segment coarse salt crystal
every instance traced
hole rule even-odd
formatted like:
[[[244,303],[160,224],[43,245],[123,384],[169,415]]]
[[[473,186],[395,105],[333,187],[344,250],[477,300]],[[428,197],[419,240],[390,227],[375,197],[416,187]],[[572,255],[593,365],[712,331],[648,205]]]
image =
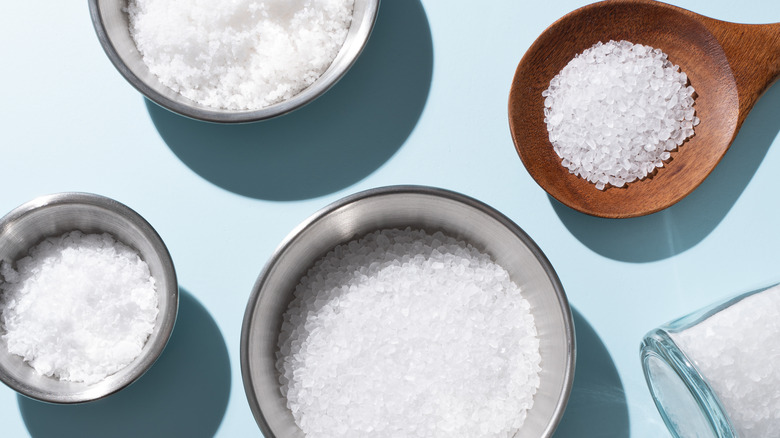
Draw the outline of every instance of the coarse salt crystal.
[[[744,298],[691,327],[671,335],[672,339],[694,364],[713,389],[739,437],[748,438],[780,437],[780,317],[780,286],[776,286]]]
[[[316,81],[332,63],[345,40],[352,18],[354,0],[129,0],[127,9],[130,33],[144,62],[161,83],[191,100],[210,107],[237,110],[259,109],[291,98]]]
[[[669,152],[674,150],[695,133],[693,129],[700,121],[694,114],[694,88],[687,86],[688,76],[669,61],[667,55],[660,50],[626,41],[604,43],[600,42],[576,56],[551,80],[549,88],[544,91],[544,112],[549,138],[557,155],[564,160],[570,173],[577,175],[596,185],[601,191],[609,186],[621,187],[638,179],[643,179],[671,158]]]
[[[29,250],[29,255],[12,263],[3,259],[0,265],[0,332],[9,352],[20,356],[41,374],[69,381],[95,383],[125,367],[139,355],[154,328],[158,312],[158,299],[148,266],[135,251],[107,234],[86,234],[75,231],[57,237],[48,238]]]
[[[438,232],[433,234],[407,228],[378,231],[335,248],[316,262],[296,288],[294,298],[284,316],[278,343],[277,366],[280,388],[299,427],[310,437],[419,436],[512,437],[522,426],[540,382],[541,360],[535,322],[528,302],[503,268],[472,246]]]

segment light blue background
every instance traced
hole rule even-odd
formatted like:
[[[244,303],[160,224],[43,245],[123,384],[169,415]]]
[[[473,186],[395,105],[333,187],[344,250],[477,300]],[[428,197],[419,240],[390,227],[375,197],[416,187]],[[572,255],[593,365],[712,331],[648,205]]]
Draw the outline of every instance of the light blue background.
[[[507,121],[507,97],[515,67],[530,44],[549,24],[586,1],[544,1],[384,0],[375,34],[359,63],[333,90],[308,107],[280,119],[246,126],[217,126],[183,119],[145,101],[116,71],[102,51],[93,30],[85,1],[38,2],[6,1],[0,14],[2,113],[0,141],[3,189],[0,199],[0,215],[37,196],[60,191],[85,191],[109,196],[135,209],[157,229],[173,256],[183,294],[179,322],[168,349],[153,370],[127,390],[101,402],[76,407],[46,405],[19,397],[7,387],[0,387],[1,436],[211,436],[260,436],[244,396],[239,363],[239,339],[245,304],[257,276],[279,242],[301,221],[332,201],[363,189],[394,184],[423,184],[452,189],[484,201],[509,216],[534,238],[556,268],[575,311],[579,345],[577,373],[571,403],[557,437],[654,437],[668,436],[646,388],[638,358],[638,344],[646,331],[666,321],[730,295],[780,281],[780,245],[778,192],[780,161],[780,87],[776,86],[758,103],[726,157],[706,182],[678,205],[651,216],[629,220],[603,220],[582,215],[552,201],[529,176],[513,148]],[[732,1],[679,0],[672,3],[721,20],[756,23],[780,21],[780,2],[765,0]]]

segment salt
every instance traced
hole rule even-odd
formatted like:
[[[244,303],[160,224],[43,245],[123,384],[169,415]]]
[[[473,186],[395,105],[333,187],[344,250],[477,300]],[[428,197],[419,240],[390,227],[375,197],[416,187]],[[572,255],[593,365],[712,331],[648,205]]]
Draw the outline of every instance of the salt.
[[[541,359],[536,328],[529,304],[505,270],[471,245],[438,232],[433,234],[407,228],[377,231],[335,248],[315,263],[295,289],[294,298],[284,316],[278,343],[277,361],[280,389],[294,418],[307,437],[413,436],[418,437],[466,436],[471,437],[511,437],[521,429],[540,382]]]
[[[694,364],[715,392],[739,437],[747,438],[780,437],[780,317],[780,286],[776,286],[746,297],[692,327],[676,333],[671,333],[671,337]]]
[[[0,264],[0,332],[9,352],[20,356],[41,374],[68,381],[95,383],[122,369],[139,356],[154,327],[158,312],[158,299],[148,266],[133,249],[117,241],[109,234],[86,234],[74,231],[58,237],[48,238],[29,250],[29,255],[12,263],[4,259]]]
[[[351,21],[354,0],[129,0],[127,9],[130,33],[144,62],[161,83],[188,98],[209,107],[237,110],[259,109],[291,98],[310,85],[328,68],[338,53],[346,37]]]
[[[609,186],[622,187],[626,184],[647,177],[671,158],[671,153],[694,133],[693,127],[700,122],[694,115],[694,88],[688,85],[687,75],[669,61],[668,56],[659,49],[624,41],[600,43],[575,56],[551,81],[549,87],[543,92],[545,121],[550,141],[562,164],[571,173],[582,177],[602,190]]]

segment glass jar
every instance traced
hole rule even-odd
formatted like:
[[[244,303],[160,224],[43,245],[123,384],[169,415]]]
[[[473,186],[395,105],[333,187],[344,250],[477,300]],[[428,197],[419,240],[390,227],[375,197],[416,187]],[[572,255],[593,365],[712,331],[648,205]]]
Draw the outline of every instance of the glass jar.
[[[674,437],[685,438],[763,438],[780,436],[780,284],[743,294],[700,310],[655,329],[646,335],[641,345],[641,358],[646,380],[661,416]]]

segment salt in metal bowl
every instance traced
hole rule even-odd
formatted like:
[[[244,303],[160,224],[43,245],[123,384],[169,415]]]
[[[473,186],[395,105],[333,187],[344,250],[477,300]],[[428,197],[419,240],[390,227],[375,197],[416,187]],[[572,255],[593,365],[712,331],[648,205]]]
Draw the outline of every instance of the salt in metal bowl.
[[[497,263],[508,271],[512,279],[523,291],[536,321],[542,359],[541,383],[523,427],[515,438],[551,437],[563,414],[572,387],[575,359],[575,338],[571,313],[565,293],[553,268],[542,252],[525,232],[504,215],[477,200],[447,190],[416,186],[397,186],[369,190],[345,198],[326,207],[298,226],[283,242],[273,255],[258,278],[248,302],[243,323],[241,343],[241,366],[245,392],[257,423],[266,438],[301,438],[305,436],[296,424],[280,391],[275,354],[283,316],[293,297],[294,290],[300,279],[316,261],[336,246],[380,229],[409,227],[424,229],[430,233],[439,231],[456,238],[464,240],[492,256]]]
[[[213,122],[228,123],[237,123],[257,121],[282,115],[306,105],[327,91],[347,72],[357,59],[367,42],[374,25],[378,11],[380,0],[354,0],[353,17],[347,36],[339,52],[327,70],[311,85],[290,99],[257,110],[231,110],[208,107],[183,96],[164,85],[151,73],[143,61],[129,32],[128,17],[125,11],[127,0],[89,0],[89,7],[92,21],[101,45],[113,64],[126,80],[145,96],[159,105],[179,114],[195,119]]]
[[[178,285],[172,260],[162,240],[150,224],[134,211],[117,201],[98,195],[83,193],[60,193],[39,197],[20,206],[0,219],[0,260],[13,262],[27,255],[28,250],[48,237],[60,236],[70,231],[79,230],[86,234],[107,232],[119,241],[139,252],[142,259],[148,264],[151,274],[154,278],[159,301],[159,311],[153,331],[138,357],[124,368],[94,384],[64,381],[39,374],[19,356],[9,353],[5,342],[0,336],[0,380],[20,394],[39,400],[54,403],[77,403],[100,399],[116,392],[132,383],[147,371],[162,353],[173,329],[178,309]]]

